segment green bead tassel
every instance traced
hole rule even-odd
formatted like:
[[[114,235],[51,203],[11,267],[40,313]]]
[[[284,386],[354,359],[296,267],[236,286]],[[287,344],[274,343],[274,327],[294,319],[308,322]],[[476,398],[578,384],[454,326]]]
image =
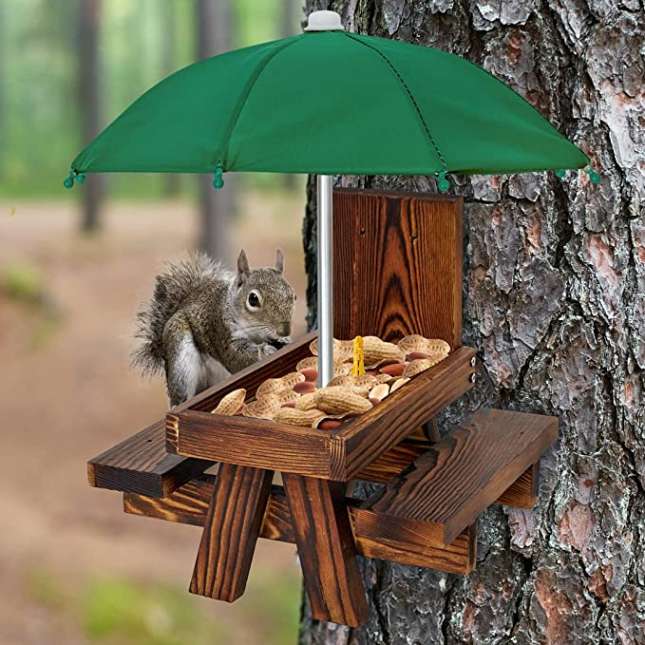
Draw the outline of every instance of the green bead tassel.
[[[443,193],[447,192],[450,188],[451,185],[449,180],[446,175],[446,170],[437,173],[437,186],[440,192]]]
[[[564,178],[566,174],[566,169],[558,169],[554,171],[555,176],[560,179],[564,179]]]
[[[218,163],[215,168],[213,180],[212,184],[215,190],[220,190],[224,187],[223,171],[223,167],[221,163]]]
[[[79,173],[75,170],[71,169],[63,184],[66,189],[72,189],[75,182],[79,184],[83,184],[85,182],[86,176],[84,173]]]
[[[601,180],[601,175],[590,166],[588,166],[585,170],[588,176],[591,183],[595,185],[599,184]]]

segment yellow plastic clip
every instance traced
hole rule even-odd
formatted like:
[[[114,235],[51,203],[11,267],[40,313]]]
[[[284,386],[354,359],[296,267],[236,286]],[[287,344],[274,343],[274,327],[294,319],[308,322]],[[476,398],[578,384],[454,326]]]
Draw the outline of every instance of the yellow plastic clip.
[[[363,340],[362,336],[356,336],[353,341],[353,360],[352,375],[356,377],[361,376],[365,374],[364,359]]]

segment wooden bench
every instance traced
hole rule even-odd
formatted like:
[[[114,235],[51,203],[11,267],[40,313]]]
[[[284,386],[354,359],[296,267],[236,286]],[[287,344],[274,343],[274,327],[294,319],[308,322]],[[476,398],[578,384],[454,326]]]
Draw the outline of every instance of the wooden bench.
[[[453,350],[445,360],[398,389],[371,410],[328,432],[283,425],[266,420],[209,414],[224,394],[242,386],[251,397],[264,379],[286,375],[307,354],[312,334],[170,411],[166,418],[91,460],[87,468],[91,485],[124,491],[125,512],[203,527],[190,587],[192,592],[232,602],[244,592],[257,538],[296,542],[313,617],[356,627],[367,620],[367,603],[355,555],[466,574],[476,565],[477,517],[494,501],[529,509],[537,500],[538,458],[557,437],[557,419],[509,411],[481,410],[442,440],[419,430],[441,410],[464,395],[476,382],[475,349],[462,346],[462,199],[422,195],[386,194],[364,191],[341,191],[334,193],[335,336],[375,335],[393,341],[412,333],[446,340]],[[347,496],[347,482],[357,479],[384,484],[383,490],[366,501]],[[271,486],[273,471],[281,472],[284,487]],[[216,462],[220,464],[217,476],[202,473]]]

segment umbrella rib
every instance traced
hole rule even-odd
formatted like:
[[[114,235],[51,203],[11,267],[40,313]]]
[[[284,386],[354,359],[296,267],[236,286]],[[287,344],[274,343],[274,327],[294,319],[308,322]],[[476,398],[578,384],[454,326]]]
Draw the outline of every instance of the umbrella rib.
[[[265,69],[274,57],[288,47],[303,38],[303,33],[288,40],[272,51],[253,71],[237,103],[223,139],[223,148],[216,161],[223,164],[225,170],[229,150],[230,138],[236,126],[245,103],[255,84]]]
[[[361,39],[356,35],[349,32],[342,32],[348,37],[354,41],[374,51],[385,63],[396,78],[405,92],[413,107],[420,122],[422,128],[429,142],[440,162],[444,171],[448,171],[447,163],[435,139],[432,134],[428,125],[414,96],[404,79],[396,67],[388,57],[377,48]]]

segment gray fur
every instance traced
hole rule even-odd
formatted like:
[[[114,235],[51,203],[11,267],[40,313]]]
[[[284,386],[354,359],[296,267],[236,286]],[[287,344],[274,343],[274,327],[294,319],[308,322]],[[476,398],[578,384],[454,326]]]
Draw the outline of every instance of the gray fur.
[[[288,343],[295,296],[293,290],[282,275],[283,255],[278,251],[275,268],[250,269],[243,250],[238,260],[238,270],[235,275],[202,253],[197,253],[188,260],[172,265],[157,277],[152,300],[138,315],[138,330],[136,336],[143,341],[133,354],[133,364],[145,373],[154,373],[165,369],[170,405],[177,405],[214,383],[218,364],[231,374],[276,351],[276,347]],[[261,306],[251,307],[248,300],[250,292],[255,292]]]

